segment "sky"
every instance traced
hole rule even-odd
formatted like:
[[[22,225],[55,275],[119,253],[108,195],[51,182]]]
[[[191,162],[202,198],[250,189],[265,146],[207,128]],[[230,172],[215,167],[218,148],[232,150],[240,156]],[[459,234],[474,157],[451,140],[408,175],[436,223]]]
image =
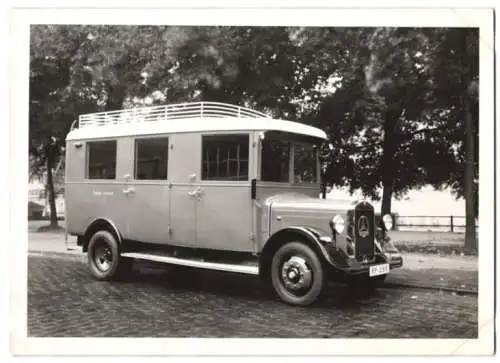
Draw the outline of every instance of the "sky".
[[[419,190],[413,190],[408,193],[406,197],[401,200],[397,200],[393,198],[391,209],[393,213],[397,213],[401,216],[455,216],[465,216],[465,199],[460,199],[456,200],[454,196],[448,188],[442,191],[437,191],[431,186],[426,186]],[[362,199],[359,195],[350,196],[346,189],[334,189],[326,198],[339,199]],[[380,211],[381,201],[369,201],[374,204],[375,211]]]

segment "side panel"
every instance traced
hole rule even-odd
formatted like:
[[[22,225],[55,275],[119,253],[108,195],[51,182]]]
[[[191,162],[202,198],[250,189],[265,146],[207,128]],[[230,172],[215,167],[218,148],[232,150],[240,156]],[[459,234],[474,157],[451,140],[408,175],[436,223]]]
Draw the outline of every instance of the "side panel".
[[[127,196],[128,200],[130,213],[129,214],[130,232],[127,238],[151,243],[166,243],[169,239],[169,232],[170,218],[169,214],[170,198],[170,191],[166,182],[158,182],[140,181],[134,180],[129,184],[134,190],[133,195],[132,193]]]
[[[126,188],[131,191],[126,196],[129,205],[127,207],[129,213],[128,218],[130,227],[130,231],[127,237],[129,239],[153,243],[166,243],[169,239],[170,213],[170,191],[167,179],[155,180],[137,180],[134,168],[136,161],[135,141],[145,139],[144,138],[127,138],[127,143],[129,148],[131,157],[128,167],[130,178],[126,183]],[[159,138],[164,138],[169,135],[159,135],[155,136]]]
[[[87,158],[88,149],[85,141],[72,141],[67,143],[66,156],[66,185],[65,190],[66,220],[68,232],[72,234],[83,234],[92,221],[97,218],[107,218],[114,222],[121,233],[125,236],[128,232],[128,204],[123,191],[125,184],[123,176],[127,171],[129,159],[127,143],[124,139],[119,139],[117,143],[116,178],[112,180],[86,180]]]
[[[201,246],[208,248],[226,250],[252,252],[254,248],[252,225],[252,201],[250,197],[250,184],[218,184],[215,182],[208,182],[200,185],[203,194],[197,202],[196,210],[197,214],[196,222],[197,232],[197,238]]]
[[[171,152],[172,157],[170,161],[171,189],[171,222],[172,232],[170,244],[180,246],[200,248],[251,252],[255,250],[252,227],[253,216],[250,189],[250,180],[236,182],[232,181],[202,180],[201,170],[202,162],[201,150],[202,146],[202,134],[198,133],[191,134],[177,134],[172,137],[173,148]],[[251,175],[253,168],[253,157],[249,154],[249,170]],[[249,138],[250,150],[253,150],[251,138]]]
[[[199,178],[200,169],[201,137],[199,134],[173,134],[170,140],[171,145],[169,163],[170,201],[169,212],[171,217],[170,221],[171,233],[170,243],[174,245],[190,247],[200,247],[196,240],[196,224],[195,220],[196,214],[196,201],[194,197],[190,195],[196,188],[196,183]]]
[[[249,252],[256,252],[255,237],[255,216],[253,208],[254,202],[251,198],[251,180],[255,175],[255,133],[242,133],[248,136],[248,179],[239,181],[225,180],[203,180],[197,179],[200,195],[196,200],[196,236],[200,246],[206,248],[232,251]],[[197,160],[201,176],[202,161],[201,148]],[[223,134],[243,134],[240,132],[228,133]],[[200,136],[200,145],[202,145],[202,134]],[[203,135],[210,135],[210,133],[204,133]]]
[[[173,245],[189,247],[199,247],[195,240],[196,236],[195,208],[196,206],[194,198],[190,197],[189,193],[195,189],[194,185],[175,183],[173,183],[171,188],[170,197],[170,226],[171,230],[170,237],[170,243]]]

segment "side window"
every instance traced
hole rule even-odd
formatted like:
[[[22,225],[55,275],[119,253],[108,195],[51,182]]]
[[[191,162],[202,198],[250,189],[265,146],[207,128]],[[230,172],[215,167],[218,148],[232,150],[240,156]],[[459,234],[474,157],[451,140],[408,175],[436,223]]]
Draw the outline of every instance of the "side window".
[[[151,138],[149,139],[139,139],[135,141],[135,180],[167,180],[168,158],[168,138]]]
[[[88,150],[87,167],[87,175],[88,179],[116,179],[116,163],[117,149],[116,140],[111,141],[106,141],[88,142],[87,145]]]
[[[248,180],[249,176],[248,172],[249,166],[249,134],[244,135],[239,134],[235,135],[207,135],[202,137],[202,180],[228,180],[237,181]]]

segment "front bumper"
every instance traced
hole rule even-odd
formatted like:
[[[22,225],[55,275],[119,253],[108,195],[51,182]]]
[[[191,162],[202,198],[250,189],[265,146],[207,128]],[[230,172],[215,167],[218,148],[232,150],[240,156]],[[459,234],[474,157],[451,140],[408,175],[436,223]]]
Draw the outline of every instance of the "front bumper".
[[[341,269],[332,266],[330,275],[332,280],[343,281],[351,281],[353,277],[360,278],[369,278],[370,268],[372,266],[388,263],[391,270],[397,268],[403,267],[403,258],[399,252],[385,252],[375,254],[374,260],[363,263],[358,261],[354,258],[349,258]]]
[[[343,271],[345,275],[358,275],[369,274],[370,267],[376,265],[380,264],[389,263],[390,269],[402,267],[403,263],[402,256],[398,253],[385,253],[383,254],[377,254],[374,260],[366,263],[361,263],[353,259],[349,262],[349,267]]]

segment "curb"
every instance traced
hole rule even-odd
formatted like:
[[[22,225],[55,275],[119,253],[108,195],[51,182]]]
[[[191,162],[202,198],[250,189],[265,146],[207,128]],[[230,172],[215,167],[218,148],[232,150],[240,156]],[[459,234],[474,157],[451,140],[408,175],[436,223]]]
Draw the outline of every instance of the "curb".
[[[75,260],[83,262],[86,262],[86,255],[82,253],[78,253],[67,251],[69,252],[58,252],[35,250],[29,250],[28,252],[28,256],[33,257],[40,257],[60,259],[64,259]]]
[[[477,296],[479,291],[472,290],[468,290],[459,288],[455,288],[443,286],[430,285],[420,284],[408,282],[409,283],[401,282],[385,282],[382,286],[385,288],[414,288],[424,290],[442,291],[445,292],[455,293],[458,295],[464,295]]]
[[[387,288],[413,288],[427,290],[441,291],[455,293],[459,295],[471,295],[478,296],[478,291],[474,290],[432,285],[421,284],[412,282],[395,282],[387,281],[380,287]],[[80,252],[72,251],[63,252],[63,251],[58,252],[37,250],[28,250],[28,256],[61,259],[65,259],[74,260],[83,263],[87,263],[87,258],[86,254]]]

